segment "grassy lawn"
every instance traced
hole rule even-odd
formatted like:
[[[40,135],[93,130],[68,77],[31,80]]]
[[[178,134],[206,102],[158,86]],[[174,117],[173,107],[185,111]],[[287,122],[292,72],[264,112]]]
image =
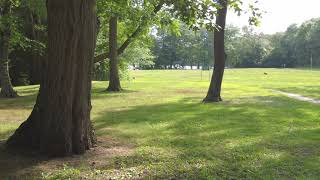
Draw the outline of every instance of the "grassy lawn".
[[[92,115],[99,141],[98,147],[84,155],[58,159],[34,158],[30,155],[24,156],[7,152],[0,145],[0,179],[7,176],[40,177],[48,179],[66,179],[70,177],[74,178],[105,179],[109,178],[118,179],[184,179],[318,179],[320,175],[320,116],[319,105],[292,99],[271,90],[278,90],[299,94],[320,100],[320,71],[316,71],[285,69],[227,69],[223,85],[223,102],[218,104],[202,104],[201,101],[206,94],[209,83],[209,71],[191,71],[130,71],[131,80],[123,81],[124,93],[106,93],[102,91],[107,87],[107,82],[93,82],[93,106]],[[0,141],[4,141],[28,116],[33,106],[38,86],[17,87],[21,97],[17,99],[0,99]]]

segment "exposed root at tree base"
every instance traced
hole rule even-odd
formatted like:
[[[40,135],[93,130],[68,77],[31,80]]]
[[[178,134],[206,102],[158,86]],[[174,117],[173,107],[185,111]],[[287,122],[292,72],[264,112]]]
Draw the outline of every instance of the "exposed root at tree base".
[[[124,90],[121,88],[111,88],[109,87],[105,90],[108,92],[120,92]]]
[[[205,97],[207,98],[203,99],[203,103],[212,103],[221,102],[222,100],[222,98],[220,97]]]
[[[46,125],[43,119],[43,110],[40,105],[38,97],[36,104],[28,119],[22,123],[12,136],[10,136],[6,143],[7,147],[13,151],[21,151],[21,149],[28,151],[35,151],[39,154],[43,154],[52,157],[61,157],[70,156],[74,154],[82,154],[94,146],[96,139],[93,127],[90,121],[83,127],[87,129],[81,134],[82,139],[78,139],[74,140],[72,139],[67,141],[67,140],[61,137],[59,142],[53,139],[60,133],[58,132],[48,133],[53,129],[52,124],[45,129],[43,129]],[[72,136],[77,135],[78,131],[72,131]],[[50,137],[53,133],[54,135]]]
[[[177,89],[179,90],[175,90],[174,93],[183,94],[187,95],[190,94],[197,94],[204,93],[204,91],[197,90],[191,89]]]
[[[13,91],[1,91],[0,94],[0,98],[14,98],[19,97],[16,91],[12,90]]]

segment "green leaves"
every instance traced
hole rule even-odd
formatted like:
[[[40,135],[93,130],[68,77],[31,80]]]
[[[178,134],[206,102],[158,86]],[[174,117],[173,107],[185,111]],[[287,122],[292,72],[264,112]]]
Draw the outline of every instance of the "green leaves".
[[[0,0],[1,9],[0,24],[0,31],[1,33],[5,31],[10,31],[10,49],[17,47],[17,46],[24,50],[28,50],[39,53],[39,54],[43,53],[46,46],[44,43],[36,41],[31,39],[26,36],[26,19],[25,15],[29,17],[30,14],[38,16],[41,18],[46,18],[46,13],[45,0]],[[35,24],[35,31],[45,31],[45,27],[39,24]]]
[[[259,25],[262,14],[260,10],[257,6],[258,0],[252,4],[244,4],[242,0],[183,0],[164,0],[167,6],[166,10],[170,12],[174,17],[182,21],[188,25],[191,29],[196,30],[200,30],[201,28],[205,28],[210,31],[212,31],[217,28],[218,28],[215,23],[215,19],[216,15],[218,9],[221,9],[221,2],[227,1],[228,7],[238,13],[239,17],[243,12],[250,14],[249,23],[250,25],[254,25],[258,26]]]
[[[46,0],[20,0],[23,7],[28,9],[30,10],[39,16],[39,17],[46,18],[47,14],[46,5]]]

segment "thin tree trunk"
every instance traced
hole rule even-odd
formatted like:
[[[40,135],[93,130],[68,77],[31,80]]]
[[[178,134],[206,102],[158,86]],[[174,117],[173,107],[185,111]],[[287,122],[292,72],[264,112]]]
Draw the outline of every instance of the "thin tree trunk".
[[[45,57],[36,52],[32,52],[31,58],[32,58],[30,62],[31,66],[30,73],[30,84],[32,85],[36,84],[40,84],[41,80],[42,68],[42,64],[45,58]],[[29,11],[29,16],[28,18],[30,31],[29,38],[36,41],[40,41],[44,39],[40,37],[43,36],[41,32],[35,28],[37,25],[41,25],[41,19],[30,10]]]
[[[36,103],[30,116],[16,131],[7,141],[8,147],[31,148],[51,156],[64,156],[74,154],[81,154],[93,146],[96,140],[90,119],[91,103],[91,73],[96,37],[96,25],[95,0],[47,0],[48,18],[48,59],[42,80]]]
[[[121,91],[120,79],[119,74],[119,65],[117,49],[117,23],[118,19],[117,16],[112,16],[109,21],[109,29],[110,27],[109,34],[109,42],[110,60],[110,64],[109,69],[110,73],[109,80],[109,85],[107,89],[107,91],[111,91],[115,92],[117,91]]]
[[[225,29],[227,10],[228,3],[227,0],[218,0],[219,4],[223,7],[217,11],[216,24],[217,24],[219,28],[214,31],[214,56],[215,60],[214,65],[214,73],[213,73],[209,89],[207,95],[203,101],[206,102],[217,102],[222,101],[221,94],[221,89],[224,72],[226,55],[225,50],[225,46],[224,48],[225,42],[224,37],[225,33]]]
[[[0,76],[1,86],[0,97],[11,98],[17,97],[18,96],[16,91],[14,91],[9,73],[9,50],[11,34],[11,24],[9,20],[3,23],[3,29],[0,33]],[[3,7],[0,11],[0,15],[7,19],[9,19],[11,14],[11,3],[9,0],[5,0],[7,1],[4,1]]]

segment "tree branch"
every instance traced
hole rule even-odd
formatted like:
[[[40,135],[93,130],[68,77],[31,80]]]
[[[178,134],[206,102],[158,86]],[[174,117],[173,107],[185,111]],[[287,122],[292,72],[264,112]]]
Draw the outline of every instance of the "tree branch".
[[[139,36],[142,31],[144,26],[148,20],[148,18],[147,16],[143,16],[141,19],[141,22],[136,29],[117,50],[118,55],[121,55],[130,44],[134,41],[137,36]],[[99,55],[97,55],[94,59],[94,63],[101,62],[110,57],[110,55],[108,51],[107,53],[103,53]],[[153,11],[153,15],[156,15],[161,9],[164,3],[163,1],[160,1],[158,5],[157,5]]]

